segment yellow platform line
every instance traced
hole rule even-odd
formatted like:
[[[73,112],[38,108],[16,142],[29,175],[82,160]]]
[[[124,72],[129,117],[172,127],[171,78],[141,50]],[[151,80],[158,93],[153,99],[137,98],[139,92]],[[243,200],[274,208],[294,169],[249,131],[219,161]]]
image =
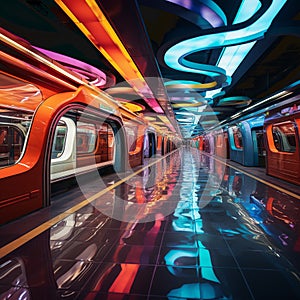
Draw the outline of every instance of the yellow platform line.
[[[135,176],[144,170],[156,164],[160,161],[164,159],[179,149],[173,151],[162,157],[157,159],[153,162],[133,173],[122,179],[110,186],[104,189],[99,192],[68,209],[64,212],[49,220],[16,239],[15,240],[0,248],[0,258],[4,257],[24,244],[50,228],[54,225],[68,216],[94,201],[101,196]]]

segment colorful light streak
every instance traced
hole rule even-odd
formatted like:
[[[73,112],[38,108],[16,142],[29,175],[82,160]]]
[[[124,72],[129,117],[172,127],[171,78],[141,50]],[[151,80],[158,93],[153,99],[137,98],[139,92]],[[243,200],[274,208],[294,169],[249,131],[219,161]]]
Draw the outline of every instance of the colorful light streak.
[[[80,78],[76,76],[78,74],[74,74],[74,75],[51,61],[48,59],[42,56],[41,53],[36,53],[27,47],[18,42],[14,40],[8,36],[0,32],[0,40],[21,52],[22,53],[27,55],[56,71],[64,76],[81,85],[86,85],[86,83]],[[75,89],[75,86],[72,86],[73,89]]]
[[[215,81],[213,81],[209,83],[202,83],[191,81],[186,81],[182,80],[184,81],[170,81],[165,83],[165,87],[168,89],[209,89],[214,87],[217,86],[217,82]]]
[[[76,1],[68,0],[55,0],[55,1],[81,31],[102,54],[121,75],[149,105],[156,113],[163,113],[163,111],[141,73],[128,52],[104,14],[99,7],[95,0],[80,0]]]
[[[40,48],[36,47],[33,47],[36,49],[47,56],[61,63],[66,64],[68,68],[82,76],[92,84],[98,87],[103,87],[106,83],[106,74],[100,70],[88,64],[73,58],[55,52]],[[94,81],[90,81],[91,77]]]
[[[198,14],[203,18],[213,27],[219,27],[227,24],[227,21],[226,16],[222,10],[220,8],[214,1],[210,0],[165,0],[168,2],[174,3]]]
[[[219,87],[223,87],[231,83],[231,78],[225,70],[218,66],[206,65],[188,61],[185,57],[190,54],[196,52],[220,47],[233,46],[239,44],[249,43],[262,38],[274,19],[286,2],[288,0],[273,0],[268,9],[255,21],[251,25],[239,29],[201,36],[183,41],[175,45],[166,51],[164,58],[166,65],[179,71],[191,72],[209,76],[214,80],[218,82]],[[241,50],[233,49],[230,50],[234,55],[243,50],[245,58],[247,47],[249,52],[253,45],[249,44],[248,46],[241,46]],[[251,14],[258,9],[259,2],[255,1],[254,9],[250,12]],[[233,63],[238,63],[235,68],[236,69],[242,60],[242,55],[240,55],[240,59],[236,59]],[[248,2],[244,2],[243,6],[247,7],[253,4],[253,1],[248,0]],[[245,15],[240,14],[238,21],[242,21],[246,19]],[[229,72],[232,73],[234,68]]]
[[[235,97],[230,97],[224,98],[219,101],[217,106],[228,106],[237,105],[241,106],[248,105],[250,104],[252,100],[249,98],[245,96],[233,96]]]
[[[187,103],[183,102],[185,103],[180,103],[172,104],[172,107],[175,108],[190,107],[200,107],[206,105],[202,102],[191,103]]]

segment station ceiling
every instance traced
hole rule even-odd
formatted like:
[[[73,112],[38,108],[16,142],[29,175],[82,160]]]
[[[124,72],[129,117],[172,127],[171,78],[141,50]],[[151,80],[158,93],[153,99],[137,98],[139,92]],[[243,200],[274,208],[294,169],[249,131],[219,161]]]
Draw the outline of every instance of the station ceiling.
[[[90,65],[93,78],[93,67],[103,71],[107,76],[107,82],[101,88],[119,101],[136,104],[142,113],[158,125],[167,125],[166,118],[173,124],[173,128],[186,138],[194,137],[221,124],[234,120],[241,116],[257,111],[273,103],[281,103],[286,95],[298,94],[300,75],[300,1],[294,0],[135,0],[11,0],[2,5],[0,10],[1,26],[6,30],[25,39],[40,50],[67,56]],[[114,59],[117,47],[123,53]],[[103,38],[110,34],[110,40]],[[126,63],[133,69],[125,68]]]

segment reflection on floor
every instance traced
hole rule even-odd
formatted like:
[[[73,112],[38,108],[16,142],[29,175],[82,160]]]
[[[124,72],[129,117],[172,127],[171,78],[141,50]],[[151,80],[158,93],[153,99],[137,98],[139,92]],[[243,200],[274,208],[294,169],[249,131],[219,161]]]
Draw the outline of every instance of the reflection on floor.
[[[300,200],[292,198],[236,171],[193,149],[183,148],[119,185],[51,227],[0,260],[0,299],[161,299],[265,299],[300,299],[300,243],[299,220]],[[94,181],[80,188],[86,198],[96,192],[100,182]],[[105,180],[107,187],[119,180],[115,174],[113,179]],[[2,226],[0,237],[4,235],[6,226]],[[10,232],[5,232],[6,238]]]

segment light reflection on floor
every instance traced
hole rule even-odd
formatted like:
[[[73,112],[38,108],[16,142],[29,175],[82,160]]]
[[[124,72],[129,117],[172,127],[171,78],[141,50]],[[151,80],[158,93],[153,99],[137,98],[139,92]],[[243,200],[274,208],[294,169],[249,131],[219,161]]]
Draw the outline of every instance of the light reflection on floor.
[[[300,299],[299,264],[300,241],[299,234],[300,202],[218,162],[194,149],[184,148],[104,195],[93,203],[72,214],[18,249],[0,260],[0,299],[191,299]],[[92,194],[97,192],[97,182],[89,182],[88,191]],[[118,180],[111,175],[106,181],[108,185]],[[116,218],[109,218],[112,213]],[[116,201],[117,197],[124,201]]]

